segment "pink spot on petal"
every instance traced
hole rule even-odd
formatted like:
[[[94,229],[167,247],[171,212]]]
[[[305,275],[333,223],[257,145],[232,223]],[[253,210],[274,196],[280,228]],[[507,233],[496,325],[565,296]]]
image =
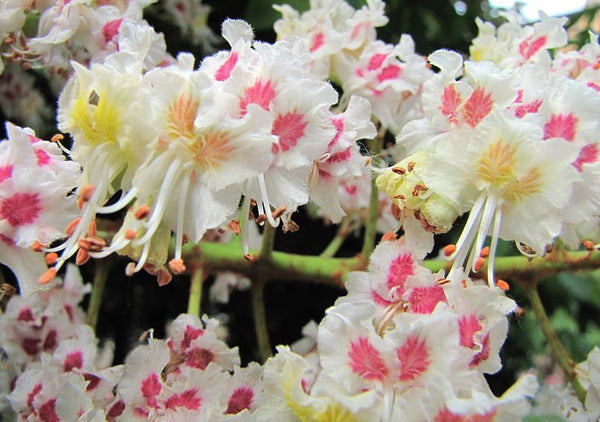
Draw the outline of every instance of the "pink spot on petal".
[[[358,189],[357,185],[344,185],[343,188],[346,193],[351,196],[355,196],[357,194],[358,190]]]
[[[38,410],[38,415],[39,419],[43,422],[61,422],[59,417],[56,412],[56,400],[57,399],[53,398],[42,404]]]
[[[385,307],[395,304],[395,302],[387,300],[373,290],[371,292],[371,296],[373,300],[377,305]]]
[[[339,140],[344,129],[344,122],[343,118],[332,118],[332,121],[331,119],[333,125],[336,129],[336,133],[333,138],[329,143],[328,145],[328,149],[332,148]]]
[[[382,65],[387,56],[387,54],[379,53],[373,55],[370,59],[368,63],[367,70],[372,71],[380,68]]]
[[[228,401],[228,407],[224,414],[236,414],[240,412],[245,409],[250,409],[254,396],[254,391],[249,387],[237,387],[233,392],[230,397]]]
[[[391,64],[381,70],[381,71],[377,76],[378,83],[379,82],[383,82],[383,81],[397,78],[400,74],[401,70],[400,66]]]
[[[311,53],[317,50],[324,45],[324,36],[323,32],[318,32],[314,37],[311,44],[312,45],[308,48]]]
[[[352,153],[352,149],[353,148],[349,147],[344,150],[340,152],[331,155],[328,161],[332,163],[343,162],[348,161],[350,158]]]
[[[481,330],[482,327],[477,318],[474,314],[460,316],[462,317],[458,320],[459,327],[460,341],[460,345],[471,349],[475,347],[475,343],[473,338],[475,333]]]
[[[50,163],[51,159],[50,155],[45,151],[42,149],[35,149],[35,154],[37,158],[37,165],[40,167],[46,166]]]
[[[491,93],[486,93],[481,87],[477,87],[466,101],[463,108],[463,118],[466,123],[473,128],[491,111],[493,104]]]
[[[184,337],[181,342],[181,348],[184,350],[188,348],[193,340],[203,335],[204,331],[204,330],[200,328],[196,328],[190,325],[186,325],[185,331],[184,333]]]
[[[431,314],[439,302],[446,302],[446,298],[444,292],[444,290],[441,286],[436,285],[428,287],[417,287],[412,290],[408,301],[411,305],[412,312],[420,314]]]
[[[587,85],[589,87],[597,91],[600,91],[600,85],[596,83],[592,82],[588,82]]]
[[[597,162],[599,153],[598,146],[597,144],[588,144],[581,148],[577,158],[573,165],[579,172],[582,172],[584,164],[589,164]]]
[[[215,74],[215,79],[218,81],[222,81],[227,80],[230,76],[238,60],[238,52],[232,52],[227,60],[218,69]]]
[[[388,373],[388,369],[379,352],[370,342],[367,337],[360,337],[355,341],[351,342],[350,349],[348,356],[350,360],[350,364],[352,371],[366,380],[372,380],[383,381]]]
[[[439,411],[435,418],[433,422],[468,422],[468,420],[465,416],[453,413],[445,407],[443,409]]]
[[[397,356],[400,362],[400,373],[399,377],[400,381],[410,381],[415,379],[425,372],[431,363],[429,360],[429,351],[425,339],[421,339],[417,336],[409,336],[401,347],[397,348]]]
[[[497,409],[495,409],[495,408],[485,413],[481,414],[479,414],[471,415],[469,422],[492,422],[496,419]],[[562,381],[561,384],[562,386]]]
[[[240,100],[240,105],[239,103],[241,117],[247,113],[247,106],[252,103],[257,104],[266,111],[270,111],[270,102],[276,97],[276,92],[270,80],[265,81],[259,80],[253,85],[245,90],[244,96]]]
[[[88,384],[86,388],[86,391],[91,391],[95,390],[100,383],[102,379],[98,376],[90,373],[84,373],[83,376],[86,381],[88,381]]]
[[[445,87],[442,96],[441,112],[445,115],[450,123],[458,123],[458,109],[462,101],[462,100],[459,94],[455,89],[454,85],[452,84]]]
[[[57,331],[55,330],[51,330],[47,335],[42,346],[44,351],[52,351],[56,348],[57,344]]]
[[[353,40],[358,37],[361,31],[365,31],[365,32],[369,30],[371,26],[371,22],[363,21],[365,22],[361,22],[354,26],[351,32],[350,38]]]
[[[195,389],[190,389],[181,393],[173,395],[166,400],[165,404],[165,408],[170,409],[185,408],[191,410],[199,410],[201,406],[202,402],[202,398],[197,395],[198,391]]]
[[[36,193],[24,193],[18,192],[7,198],[3,199],[0,205],[0,216],[8,221],[11,226],[15,227],[33,223],[38,218],[39,214],[42,209],[40,205],[39,195]]]
[[[27,354],[30,356],[36,356],[39,352],[40,351],[39,344],[41,341],[40,339],[32,338],[23,338],[21,342],[21,347],[25,352]]]
[[[469,365],[470,368],[473,368],[477,366],[488,359],[490,354],[490,333],[488,332],[483,339],[482,346],[481,350],[474,355]]]
[[[81,369],[83,365],[83,356],[82,351],[79,350],[68,353],[64,360],[63,365],[64,372],[68,372],[75,368]]]
[[[516,118],[521,118],[525,115],[529,113],[537,113],[543,101],[541,99],[537,99],[533,101],[532,102],[520,105],[516,107],[514,113]]]
[[[121,415],[125,409],[125,405],[124,401],[120,400],[116,402],[116,403],[112,405],[108,411],[107,415],[106,415],[109,420],[113,419]]]
[[[273,124],[272,134],[279,136],[279,145],[282,151],[286,152],[297,145],[299,139],[304,135],[304,131],[308,123],[308,122],[304,120],[304,115],[297,112],[290,112],[283,115],[278,115]]]
[[[554,138],[555,137],[564,139],[569,142],[573,141],[575,137],[578,120],[571,112],[567,114],[553,114],[548,122],[544,126],[544,139]]]
[[[414,260],[411,254],[403,252],[401,253],[392,261],[388,270],[387,281],[387,286],[389,290],[396,288],[399,295],[404,294],[404,285],[408,276],[414,275],[415,265]]]
[[[143,397],[146,399],[146,404],[150,407],[157,409],[158,405],[156,397],[160,393],[162,389],[162,385],[157,374],[156,373],[152,373],[142,381],[140,389]]]
[[[118,35],[121,24],[122,24],[123,18],[120,18],[115,20],[107,22],[103,27],[102,31],[105,43],[110,42],[114,37]]]
[[[214,360],[214,353],[208,349],[202,348],[195,348],[186,352],[185,362],[188,366],[205,370],[208,364]]]
[[[541,36],[537,38],[532,41],[532,35],[519,44],[519,52],[522,57],[526,60],[528,60],[546,44],[546,36]]]
[[[12,176],[13,166],[11,165],[7,165],[5,166],[0,166],[0,183],[9,178]]]
[[[34,409],[33,404],[35,398],[41,391],[43,387],[42,383],[41,382],[37,384],[36,385],[27,396],[27,404],[29,408],[33,410]]]
[[[70,321],[74,321],[74,315],[73,308],[71,305],[67,304],[66,303],[63,307],[68,316]]]

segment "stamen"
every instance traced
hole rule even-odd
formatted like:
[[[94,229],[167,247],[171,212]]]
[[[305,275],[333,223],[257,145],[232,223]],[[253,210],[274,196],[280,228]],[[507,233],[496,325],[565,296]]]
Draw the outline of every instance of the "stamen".
[[[250,262],[255,262],[257,261],[257,257],[249,253],[244,253],[243,258]]]
[[[267,216],[267,218],[272,227],[277,227],[279,223],[279,220],[275,221],[275,219],[272,214],[270,208],[270,201],[269,201],[266,187],[266,183],[264,179],[264,174],[260,174],[258,177],[259,187],[261,195],[261,200],[264,206],[264,211]]]
[[[492,287],[494,279],[494,271],[495,257],[499,234],[501,228],[502,218],[502,209],[500,206],[495,215],[492,236],[490,244],[490,251],[489,262],[487,271],[488,283],[489,286]]]
[[[456,245],[452,244],[446,245],[443,251],[444,255],[447,257],[451,256],[456,250]]]
[[[287,208],[285,205],[282,205],[273,212],[272,214],[275,219],[279,218],[280,216],[284,214]]]
[[[168,284],[172,281],[172,275],[167,271],[162,269],[157,271],[157,280],[158,284],[160,287],[164,286]]]
[[[487,198],[480,223],[475,243],[472,250],[472,257],[473,261],[476,256],[480,256],[481,250],[491,226],[496,214],[498,202],[495,196],[492,195]],[[475,267],[473,265],[473,269],[476,273]],[[470,268],[469,264],[466,268]]]
[[[95,189],[93,185],[89,184],[84,186],[80,189],[80,194],[78,202],[79,209],[83,209],[83,204],[89,202],[93,195]]]
[[[442,286],[447,284],[451,282],[451,280],[447,279],[441,279],[436,281],[437,285]]]
[[[595,246],[593,242],[589,240],[585,241],[583,243],[584,248],[589,251],[593,251],[595,248]]]
[[[397,239],[397,234],[391,231],[387,231],[382,237],[381,240],[382,242],[387,241],[392,241]]]
[[[477,272],[481,270],[485,264],[485,258],[481,257],[477,259],[473,266],[474,272]]]
[[[130,277],[134,275],[135,271],[134,272],[136,264],[135,262],[131,262],[127,264],[125,268],[125,272],[126,276]]]
[[[40,252],[44,251],[44,245],[38,241],[36,239],[31,247],[31,249],[35,252]]]
[[[96,237],[97,233],[97,228],[96,221],[94,218],[88,226],[88,233],[87,231],[88,236],[95,237]]]
[[[367,167],[369,166],[372,160],[371,157],[366,157],[365,160],[364,166]]]
[[[135,239],[136,235],[136,230],[130,228],[125,231],[125,239],[130,240],[131,240]]]
[[[429,189],[425,186],[421,184],[416,184],[413,189],[412,194],[413,197],[417,197],[419,194],[419,192],[423,192],[428,190]]]
[[[119,198],[115,203],[107,206],[100,207],[97,209],[97,213],[104,214],[111,214],[116,212],[122,209],[128,205],[135,197],[138,193],[136,188],[134,187],[124,195]]]
[[[392,170],[392,172],[396,174],[403,175],[406,173],[406,169],[405,169],[401,167],[393,167]]]
[[[262,213],[264,214],[260,214],[256,219],[256,223],[260,224],[264,223],[268,219],[266,214]]]
[[[178,200],[177,219],[175,237],[176,235],[175,244],[175,249],[174,256],[175,260],[180,261],[183,267],[183,271],[185,271],[185,267],[181,259],[183,240],[183,230],[185,214],[185,208],[191,175],[189,174],[184,174],[183,177],[180,194]],[[171,268],[175,273],[179,273],[177,272]]]
[[[65,231],[67,236],[71,237],[81,220],[81,218],[77,218],[71,222],[67,227]]]
[[[56,277],[57,271],[54,267],[50,268],[46,271],[42,275],[38,280],[39,285],[44,285],[49,283]]]
[[[410,172],[412,172],[416,164],[416,162],[412,161],[410,161],[407,165],[407,170]]]
[[[146,204],[142,204],[144,205],[139,206],[137,210],[135,211],[134,215],[137,220],[141,220],[147,218],[150,214],[151,210],[149,206]]]
[[[169,267],[173,273],[177,274],[181,274],[185,272],[186,271],[186,267],[183,260],[181,259],[177,259],[173,258],[168,263]]]
[[[134,274],[135,273],[141,270],[143,267],[149,254],[150,247],[151,241],[147,241],[144,245],[139,259],[137,265],[136,264],[133,270]]]
[[[498,279],[496,282],[496,286],[502,290],[504,291],[508,291],[510,289],[510,285],[505,281],[501,279]]]
[[[239,236],[241,230],[240,225],[240,220],[238,219],[233,219],[228,223],[227,227],[234,233]]]
[[[51,266],[55,264],[57,259],[58,259],[58,254],[53,252],[52,252],[45,255],[45,261],[47,265]]]
[[[485,258],[489,256],[490,252],[490,248],[486,246],[482,248],[480,253],[480,257]]]
[[[90,253],[85,249],[81,248],[77,251],[76,258],[76,265],[80,266],[84,264],[88,261],[90,257]]]
[[[64,135],[60,134],[56,134],[51,138],[51,142],[55,143],[59,143],[64,140]]]

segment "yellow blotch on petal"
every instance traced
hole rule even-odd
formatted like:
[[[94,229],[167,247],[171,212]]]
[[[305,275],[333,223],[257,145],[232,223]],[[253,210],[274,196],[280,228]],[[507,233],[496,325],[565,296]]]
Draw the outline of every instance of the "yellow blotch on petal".
[[[541,176],[538,168],[536,167],[530,169],[524,177],[511,183],[507,188],[503,196],[510,201],[515,202],[519,201],[540,191],[542,186]]]
[[[100,95],[94,91],[81,90],[73,109],[72,116],[74,126],[82,131],[86,139],[91,145],[96,146],[104,142],[116,142],[118,138],[118,134],[122,125],[121,114],[116,104],[106,95]]]
[[[188,144],[188,149],[193,153],[195,162],[198,166],[206,168],[218,168],[222,162],[226,160],[234,149],[229,141],[230,137],[229,132],[217,130],[208,130],[194,137],[196,138]]]
[[[167,118],[168,124],[168,134],[174,138],[182,137],[190,139],[194,137],[194,123],[197,113],[199,102],[194,100],[191,95],[188,95],[184,92],[170,105]]]
[[[485,182],[495,186],[500,189],[504,188],[506,184],[510,182],[513,178],[513,168],[515,160],[516,147],[501,141],[490,144],[483,154],[479,162],[477,173],[480,178]]]

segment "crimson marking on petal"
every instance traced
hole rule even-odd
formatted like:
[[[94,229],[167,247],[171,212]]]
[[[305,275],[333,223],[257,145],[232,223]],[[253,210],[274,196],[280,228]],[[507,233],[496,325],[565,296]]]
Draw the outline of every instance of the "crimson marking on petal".
[[[309,48],[309,50],[311,53],[317,50],[324,45],[324,35],[321,31],[316,34],[315,35]]]
[[[514,113],[515,117],[520,118],[529,113],[537,113],[542,104],[543,101],[540,99],[536,99],[531,102],[517,106],[515,109]]]
[[[210,350],[203,348],[195,348],[186,352],[185,363],[189,366],[200,369],[205,370],[208,364],[214,360],[214,353]]]
[[[338,153],[332,154],[329,159],[328,161],[333,163],[342,162],[348,161],[351,157],[352,149],[353,148],[349,147],[344,150]]]
[[[417,336],[408,336],[402,346],[397,349],[397,356],[400,362],[400,372],[399,377],[400,381],[410,381],[415,379],[425,372],[431,363],[429,359],[429,350],[425,339],[421,339]]]
[[[65,372],[72,371],[73,368],[81,369],[83,365],[83,353],[79,350],[68,353],[63,362],[63,368]]]
[[[35,154],[37,158],[37,165],[40,167],[46,166],[50,163],[51,159],[50,155],[45,151],[42,149],[35,149]]]
[[[412,290],[408,301],[411,305],[412,312],[420,314],[431,314],[439,302],[446,302],[443,286],[435,285],[434,286],[424,287],[417,287]]]
[[[589,87],[597,91],[600,91],[600,85],[596,83],[592,82],[588,82],[587,85]]]
[[[469,126],[474,127],[491,111],[493,104],[491,93],[486,93],[484,89],[480,87],[477,87],[466,101],[463,108],[463,116],[464,120]]]
[[[415,265],[414,260],[411,254],[402,252],[392,261],[388,270],[387,281],[387,285],[388,289],[397,288],[398,290],[398,294],[401,295],[404,293],[404,284],[408,276],[414,275]]]
[[[71,305],[67,304],[66,303],[63,307],[65,311],[66,311],[70,321],[74,321],[74,313],[73,308]]]
[[[386,377],[389,371],[378,350],[372,345],[367,337],[363,336],[352,342],[351,342],[348,354],[352,371],[366,380],[372,380],[383,381]]]
[[[40,204],[39,195],[36,193],[27,193],[18,192],[9,197],[5,198],[0,205],[0,216],[8,221],[11,226],[15,227],[32,223],[37,219],[42,208]]]
[[[83,376],[86,381],[88,381],[88,384],[86,388],[86,391],[93,391],[100,384],[101,378],[98,376],[91,373],[84,373]]]
[[[245,409],[250,409],[254,396],[254,392],[252,388],[244,386],[235,389],[231,395],[228,401],[228,407],[224,414],[236,414],[240,412]]]
[[[391,301],[387,300],[380,295],[375,291],[371,289],[371,297],[376,304],[380,306],[386,307],[392,305],[394,305],[396,302]]]
[[[143,397],[145,398],[148,406],[157,409],[158,405],[156,397],[161,392],[162,388],[158,375],[156,373],[152,373],[142,381],[140,389]]]
[[[481,350],[474,355],[469,365],[470,368],[473,368],[477,366],[488,359],[490,354],[490,333],[488,332],[483,339],[482,346]]]
[[[441,105],[440,110],[447,118],[450,123],[458,123],[458,109],[462,101],[459,93],[455,89],[454,85],[452,84],[445,87],[442,96],[441,101]]]
[[[35,385],[35,386],[27,396],[27,404],[29,408],[33,410],[33,402],[35,398],[36,395],[40,393],[43,387],[42,383],[40,381],[39,383]]]
[[[215,79],[218,81],[223,81],[229,78],[233,70],[237,63],[238,59],[238,52],[232,52],[227,60],[217,70],[215,74]]]
[[[12,176],[13,166],[11,165],[7,165],[5,166],[0,166],[0,183],[9,178]]]
[[[541,36],[537,38],[532,41],[532,35],[519,44],[519,52],[522,57],[526,60],[528,60],[545,45],[546,41],[546,36]]]
[[[30,307],[24,307],[22,308],[21,308],[18,314],[17,319],[19,321],[25,321],[29,322],[34,320],[34,316],[32,311]]]
[[[110,42],[114,37],[118,35],[121,24],[122,24],[123,18],[118,18],[120,19],[113,20],[106,23],[103,27],[102,32],[105,43]]]
[[[459,326],[460,345],[471,349],[475,347],[475,343],[473,337],[476,332],[482,329],[481,325],[475,314],[462,315],[458,322]]]
[[[201,406],[202,402],[202,398],[197,395],[198,391],[194,388],[186,390],[181,393],[173,395],[166,400],[165,404],[165,408],[170,409],[185,408],[191,410],[199,410]]]
[[[344,185],[343,188],[345,192],[349,195],[354,196],[357,194],[358,190],[358,186],[356,185]]]
[[[57,344],[57,331],[55,330],[51,330],[47,335],[45,339],[42,347],[44,351],[52,351],[56,348]]]
[[[247,108],[248,104],[253,103],[258,105],[266,111],[270,111],[270,102],[274,99],[277,94],[270,80],[264,81],[258,80],[255,84],[245,90],[244,96],[240,100],[240,105],[239,103],[241,117],[247,113]]]
[[[496,419],[497,409],[493,409],[483,414],[479,414],[471,415],[471,416],[468,422],[492,422]]]
[[[571,112],[567,114],[553,114],[548,122],[544,126],[544,139],[547,139],[556,137],[564,139],[569,142],[573,141],[575,137],[577,128],[578,120]]]
[[[351,32],[350,38],[353,40],[357,37],[362,30],[368,31],[371,27],[371,26],[370,22],[364,21],[363,21],[354,26]]]
[[[331,120],[333,125],[336,129],[336,133],[333,138],[329,143],[328,145],[328,149],[333,147],[339,140],[344,129],[344,122],[343,118],[332,118]]]
[[[190,325],[186,325],[185,331],[184,333],[184,337],[181,342],[181,348],[184,350],[188,348],[193,340],[203,335],[204,331],[204,330],[200,328],[196,328]]]
[[[113,404],[106,415],[109,420],[112,418],[116,418],[116,417],[121,415],[125,409],[125,405],[124,401],[120,400]]]
[[[308,122],[304,120],[304,115],[297,112],[290,112],[283,115],[278,115],[273,124],[272,133],[279,137],[279,146],[283,152],[285,152],[296,146],[298,142],[298,140],[304,136],[304,131],[308,123]]]
[[[383,82],[383,81],[397,78],[400,75],[401,71],[401,67],[397,65],[390,64],[382,69],[380,73],[377,76],[378,83],[379,82]]]
[[[62,422],[56,412],[56,399],[52,398],[41,405],[38,411],[38,416],[41,421],[46,422]]]
[[[367,70],[372,71],[380,68],[382,65],[387,56],[387,54],[382,53],[378,53],[373,55],[370,59],[368,63]]]
[[[584,164],[594,163],[598,161],[599,152],[597,144],[588,144],[581,148],[577,158],[573,165],[579,172],[582,172]]]

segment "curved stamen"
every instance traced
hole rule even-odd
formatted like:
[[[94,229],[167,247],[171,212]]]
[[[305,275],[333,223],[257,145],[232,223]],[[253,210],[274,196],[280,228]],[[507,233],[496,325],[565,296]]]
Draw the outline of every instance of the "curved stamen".
[[[491,195],[486,200],[475,243],[472,248],[471,255],[467,266],[471,271],[476,272],[475,265],[476,258],[480,257],[481,250],[485,241],[496,212],[497,202],[498,202],[495,196]]]
[[[491,287],[495,285],[494,270],[495,254],[502,222],[502,207],[498,207],[495,214],[494,221],[493,231],[490,246],[490,252],[487,271],[488,285]]]
[[[107,206],[98,207],[96,212],[100,214],[111,214],[121,210],[126,206],[136,197],[137,193],[137,189],[134,187],[129,190],[126,194],[121,196],[115,203]]]
[[[88,252],[90,256],[97,259],[104,258],[117,251],[125,247],[129,244],[129,239],[121,238],[116,241],[113,240],[110,246],[105,247],[102,251],[98,252]]]
[[[249,252],[249,224],[250,200],[248,197],[245,197],[243,201],[241,214],[241,224],[243,228],[242,235],[242,242],[244,254],[247,255]]]
[[[275,220],[272,214],[267,192],[266,185],[264,178],[264,174],[260,174],[258,177],[259,186],[261,194],[261,200],[264,206],[264,210],[268,220],[272,227],[277,227],[279,224],[279,219]]]
[[[135,267],[133,268],[132,273],[135,273],[141,270],[145,264],[148,257],[151,243],[151,241],[149,241],[144,244],[142,252]]]
[[[185,206],[189,187],[190,179],[190,174],[184,174],[183,177],[178,203],[178,210],[177,215],[175,247],[174,258],[177,259],[181,259],[183,240],[183,231],[185,212]]]

